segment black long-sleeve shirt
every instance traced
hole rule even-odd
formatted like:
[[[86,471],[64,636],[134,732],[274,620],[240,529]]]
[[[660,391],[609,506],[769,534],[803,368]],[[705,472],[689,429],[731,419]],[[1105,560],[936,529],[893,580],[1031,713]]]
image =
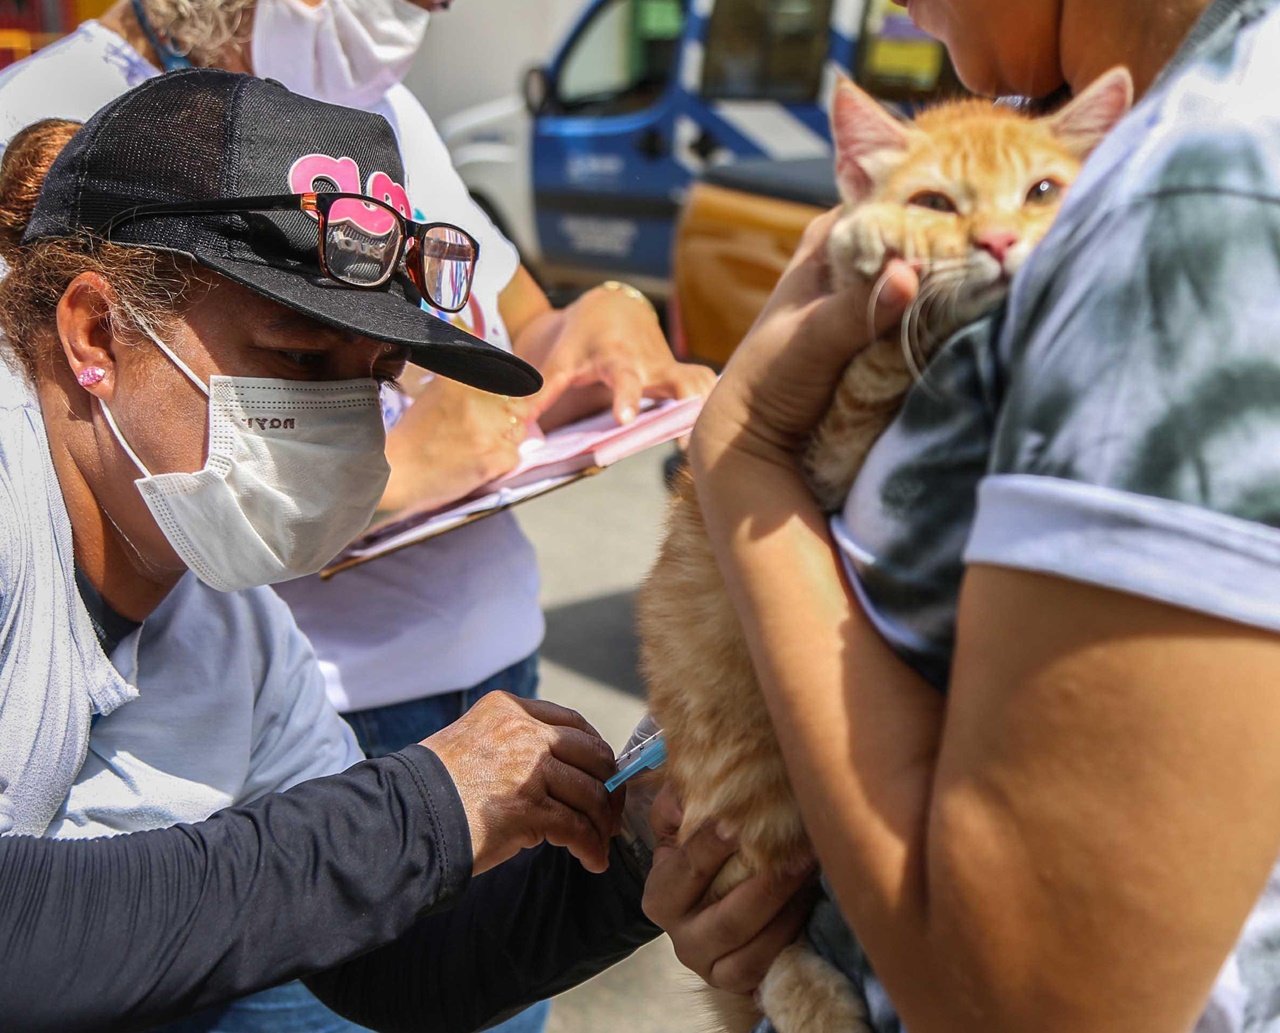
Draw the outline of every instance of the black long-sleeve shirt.
[[[605,875],[588,874],[566,851],[544,845],[472,880],[470,839],[460,799],[445,768],[429,750],[416,746],[217,815],[199,824],[85,842],[0,837],[0,1026],[20,1031],[137,1030],[300,976],[334,1009],[371,1028],[449,1033],[478,1029],[511,1011],[573,985],[622,958],[658,933],[640,911],[641,883],[617,851]]]

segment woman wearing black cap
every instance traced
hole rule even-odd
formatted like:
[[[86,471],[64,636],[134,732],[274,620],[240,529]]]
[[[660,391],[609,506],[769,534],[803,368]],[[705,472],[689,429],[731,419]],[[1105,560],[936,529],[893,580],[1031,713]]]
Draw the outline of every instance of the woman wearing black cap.
[[[418,225],[383,200],[295,189],[307,160],[337,150],[378,184],[401,175],[391,130],[380,118],[303,99],[274,84],[222,72],[194,71],[151,81],[112,103],[87,124],[40,122],[10,144],[0,176],[0,251],[8,268],[0,292],[6,363],[0,377],[0,832],[86,836],[164,828],[240,804],[204,825],[74,845],[5,838],[0,883],[0,1001],[12,1029],[141,1028],[190,1009],[390,945],[315,980],[318,993],[352,1017],[379,1028],[467,1029],[588,976],[656,933],[640,912],[638,877],[608,856],[617,815],[600,782],[612,772],[612,751],[577,715],[548,703],[497,696],[424,744],[279,796],[276,792],[359,759],[350,734],[329,709],[310,649],[266,584],[317,569],[369,519],[387,477],[376,383],[412,361],[483,389],[529,394],[540,380],[525,364],[423,313],[422,295],[444,309],[465,302],[476,246],[458,227]]]

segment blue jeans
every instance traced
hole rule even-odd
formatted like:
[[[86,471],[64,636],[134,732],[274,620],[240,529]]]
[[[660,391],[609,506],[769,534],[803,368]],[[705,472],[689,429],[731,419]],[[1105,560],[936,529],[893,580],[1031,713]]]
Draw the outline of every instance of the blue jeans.
[[[344,717],[353,730],[361,748],[369,759],[381,757],[424,739],[461,718],[482,696],[493,691],[504,691],[523,698],[535,698],[539,679],[537,654],[533,654],[471,688],[393,705],[346,713]]]
[[[538,682],[537,654],[532,655],[470,689],[393,705],[345,714],[366,756],[374,759],[418,742],[459,719],[482,695],[499,689],[524,698],[534,698]],[[333,1013],[300,982],[291,982],[164,1027],[160,1033],[364,1033],[365,1029]],[[493,1029],[493,1033],[543,1033],[550,1010],[549,1000],[535,1004]]]

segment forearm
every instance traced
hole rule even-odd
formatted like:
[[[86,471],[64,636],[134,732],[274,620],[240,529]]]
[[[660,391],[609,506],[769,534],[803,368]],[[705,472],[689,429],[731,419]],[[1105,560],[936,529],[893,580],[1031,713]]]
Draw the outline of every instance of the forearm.
[[[710,463],[705,445],[693,449],[704,511],[727,585],[739,612],[805,822],[839,903],[907,1027],[915,1033],[1021,1033],[1029,1028],[1048,1033],[1153,1033],[1190,1028],[1277,861],[1275,827],[1251,820],[1259,801],[1280,793],[1280,775],[1269,751],[1246,746],[1275,730],[1274,675],[1280,653],[1273,636],[1148,600],[1071,581],[1002,568],[969,568],[959,603],[955,654],[946,701],[894,655],[847,590],[825,523],[790,461],[726,448]],[[1220,684],[1231,691],[1208,698],[1205,686]]]
[[[549,308],[535,314],[526,320],[518,332],[512,330],[512,350],[518,356],[536,365],[546,357],[563,329],[565,320],[564,311]]]
[[[520,265],[512,279],[499,295],[499,313],[510,337],[515,354],[527,358],[530,345],[540,339],[536,325],[545,323],[558,314],[543,291],[526,268]]]
[[[389,1033],[428,1029],[442,1033],[464,1033],[484,1027],[527,1005],[568,989],[620,960],[659,933],[640,911],[642,886],[614,846],[610,870],[602,875],[589,874],[567,851],[546,845],[523,853],[475,879],[457,906],[422,919],[407,936],[342,968],[309,981],[309,985],[331,1007],[355,1021]]]
[[[196,824],[90,842],[0,838],[0,993],[7,1025],[29,1031],[137,1030],[343,961],[400,936],[426,910],[446,905],[465,889],[471,868],[470,842],[462,809],[447,773],[431,753],[415,749],[361,765]]]
[[[888,649],[849,592],[823,516],[794,465],[726,450],[711,457],[695,446],[700,500],[726,584],[741,618],[807,829],[838,900],[890,991],[907,988],[904,1012],[912,1029],[955,1028],[954,1000],[944,999],[959,962],[934,935],[926,861],[932,787],[944,699]],[[940,1016],[943,1025],[930,1027],[928,1020]]]

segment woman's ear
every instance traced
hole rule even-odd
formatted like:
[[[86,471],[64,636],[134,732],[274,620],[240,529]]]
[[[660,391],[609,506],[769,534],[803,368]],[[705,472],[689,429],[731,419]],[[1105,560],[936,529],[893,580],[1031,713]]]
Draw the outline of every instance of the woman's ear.
[[[1071,151],[1082,158],[1088,155],[1132,107],[1134,89],[1131,75],[1125,67],[1119,66],[1101,75],[1063,108],[1048,119],[1049,128]]]
[[[836,161],[836,178],[841,195],[847,203],[856,204],[866,199],[873,191],[880,178],[903,156],[910,142],[912,129],[848,79],[843,78],[838,82],[833,96],[831,118]]]
[[[67,287],[57,306],[56,326],[63,353],[76,380],[86,391],[108,402],[112,399],[116,382],[116,353],[120,346],[115,337],[112,314],[118,302],[118,295],[108,281],[98,273],[86,272],[76,276]]]

